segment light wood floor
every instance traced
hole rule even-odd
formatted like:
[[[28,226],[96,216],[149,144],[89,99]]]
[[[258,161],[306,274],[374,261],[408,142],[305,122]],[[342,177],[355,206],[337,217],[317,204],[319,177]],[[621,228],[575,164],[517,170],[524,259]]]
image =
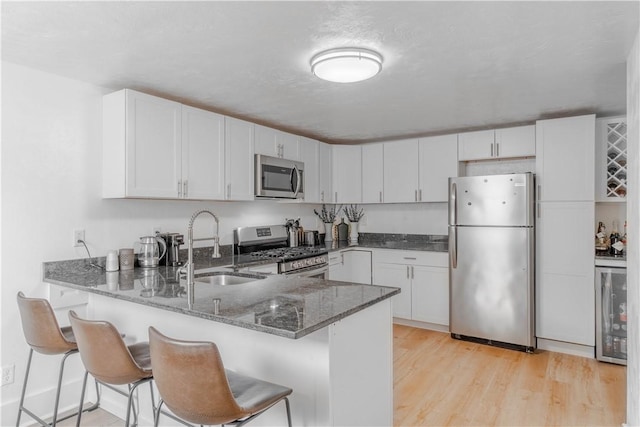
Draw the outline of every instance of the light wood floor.
[[[531,355],[519,352],[451,339],[449,334],[419,329],[394,324],[394,426],[619,426],[625,421],[626,368],[585,358],[543,351]],[[107,426],[122,425],[124,421],[101,409],[83,414],[83,426]],[[75,426],[75,417],[58,424],[62,427]]]
[[[626,368],[585,358],[544,351],[530,354],[451,339],[450,334],[394,325],[394,426],[480,426],[491,425],[514,426],[619,426],[625,421]]]

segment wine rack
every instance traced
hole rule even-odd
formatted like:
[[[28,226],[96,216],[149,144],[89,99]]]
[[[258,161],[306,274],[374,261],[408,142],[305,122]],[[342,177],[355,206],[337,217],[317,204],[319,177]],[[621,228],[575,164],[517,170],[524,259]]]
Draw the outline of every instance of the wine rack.
[[[626,120],[622,119],[606,123],[606,198],[626,198],[627,188],[627,129]]]

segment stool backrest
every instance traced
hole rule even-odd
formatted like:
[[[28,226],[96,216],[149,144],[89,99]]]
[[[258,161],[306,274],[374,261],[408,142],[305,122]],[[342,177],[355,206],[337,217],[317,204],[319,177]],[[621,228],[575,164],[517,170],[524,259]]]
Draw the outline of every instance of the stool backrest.
[[[105,383],[115,385],[128,384],[151,376],[151,372],[142,369],[135,361],[117,329],[110,323],[106,321],[97,321],[82,319],[73,311],[69,311],[69,317],[83,363],[87,371],[95,378]]]
[[[152,327],[149,327],[149,340],[152,368],[154,372],[154,380],[165,404],[179,417],[191,423],[209,425],[222,424],[251,415],[240,408],[233,396],[217,346],[211,342],[196,342],[176,340],[165,336]]]
[[[17,302],[20,314],[24,336],[27,342],[32,349],[43,354],[61,354],[77,348],[76,344],[72,340],[68,340],[63,334],[60,328],[50,303],[46,299],[36,298],[27,298],[22,292],[18,292],[17,297]]]

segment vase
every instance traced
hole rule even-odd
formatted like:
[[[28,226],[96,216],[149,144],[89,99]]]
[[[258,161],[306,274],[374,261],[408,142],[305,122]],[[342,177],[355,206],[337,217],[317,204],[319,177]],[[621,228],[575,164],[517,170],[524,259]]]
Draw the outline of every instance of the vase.
[[[331,242],[333,239],[333,235],[332,237],[333,231],[333,223],[324,223],[325,231],[325,243],[327,242]]]
[[[359,233],[359,223],[357,222],[351,222],[350,225],[350,243],[358,243]]]

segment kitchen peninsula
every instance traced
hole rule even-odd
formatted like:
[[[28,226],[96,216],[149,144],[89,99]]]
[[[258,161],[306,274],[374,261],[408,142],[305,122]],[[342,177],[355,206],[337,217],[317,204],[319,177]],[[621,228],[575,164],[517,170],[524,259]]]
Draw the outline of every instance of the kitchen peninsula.
[[[392,330],[391,297],[400,292],[397,288],[276,275],[266,276],[227,272],[221,269],[200,276],[195,288],[195,305],[189,310],[182,285],[176,278],[176,269],[168,267],[104,273],[81,260],[44,263],[43,281],[53,286],[51,292],[63,294],[71,288],[88,297],[90,318],[109,320],[131,340],[147,340],[147,328],[152,325],[167,335],[187,340],[214,341],[219,346],[226,368],[289,386],[294,390],[291,400],[294,425],[340,426],[345,425],[391,425],[393,411]],[[279,425],[284,422],[283,411],[269,411],[254,421],[254,425]],[[246,283],[223,286],[212,283],[222,277]],[[147,417],[146,405],[141,403],[141,418]]]

